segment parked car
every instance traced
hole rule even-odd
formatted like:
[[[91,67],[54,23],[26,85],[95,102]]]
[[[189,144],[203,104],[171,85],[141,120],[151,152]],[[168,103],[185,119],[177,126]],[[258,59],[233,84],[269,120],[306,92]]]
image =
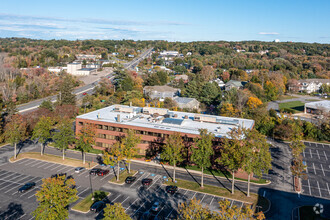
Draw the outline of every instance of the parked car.
[[[146,178],[142,180],[142,185],[147,186],[148,186],[152,183],[153,179],[147,178]]]
[[[166,192],[171,194],[175,194],[178,189],[178,187],[173,185],[168,186],[166,188]]]
[[[86,93],[85,91],[83,94],[84,96],[88,94]]]
[[[93,175],[97,175],[98,173],[101,169],[97,168],[94,168],[90,170],[90,174]]]
[[[155,202],[152,206],[151,210],[155,212],[158,212],[160,205],[160,203],[159,202]]]
[[[79,173],[84,171],[86,169],[83,167],[78,167],[76,168],[75,169],[75,173]]]
[[[95,212],[100,212],[106,205],[107,204],[103,201],[99,201],[97,202],[96,202],[91,206],[90,211],[94,212],[97,213]]]
[[[109,170],[102,170],[102,169],[96,174],[99,176],[104,176],[108,174],[109,172]]]
[[[125,183],[129,184],[134,182],[136,179],[136,177],[132,176],[130,176],[125,179]]]
[[[19,194],[20,193],[24,193],[24,192],[29,190],[35,187],[36,183],[35,185],[35,182],[30,182],[28,183],[27,183],[23,186],[18,189]]]

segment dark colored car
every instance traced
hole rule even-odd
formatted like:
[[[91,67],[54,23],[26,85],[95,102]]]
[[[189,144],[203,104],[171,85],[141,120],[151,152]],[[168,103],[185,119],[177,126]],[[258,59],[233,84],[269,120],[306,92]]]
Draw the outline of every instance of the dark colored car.
[[[134,182],[136,179],[136,177],[132,176],[130,176],[125,179],[125,183],[129,184]]]
[[[31,189],[35,187],[33,186],[37,185],[33,182],[29,182],[31,183],[26,183],[26,184],[17,190],[19,191],[17,192],[22,193]]]
[[[95,212],[100,212],[106,205],[107,204],[103,201],[99,201],[97,202],[96,202],[91,206],[90,211]]]
[[[97,175],[98,173],[101,169],[97,168],[93,168],[90,172],[91,175]]]
[[[102,170],[102,169],[96,174],[99,176],[104,176],[108,174],[109,172],[109,170]]]
[[[172,194],[177,193],[175,192],[179,189],[177,188],[179,187],[172,185],[166,187],[166,192]]]
[[[152,183],[153,179],[147,178],[142,180],[142,185],[148,186]]]

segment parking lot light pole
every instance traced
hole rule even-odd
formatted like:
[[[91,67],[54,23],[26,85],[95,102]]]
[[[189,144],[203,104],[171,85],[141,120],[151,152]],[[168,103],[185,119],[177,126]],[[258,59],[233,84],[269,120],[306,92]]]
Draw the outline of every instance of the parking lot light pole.
[[[91,190],[92,197],[91,199],[93,202],[94,199],[92,186],[91,175],[91,173],[89,173],[90,186]],[[90,161],[89,163],[89,169],[90,167]]]

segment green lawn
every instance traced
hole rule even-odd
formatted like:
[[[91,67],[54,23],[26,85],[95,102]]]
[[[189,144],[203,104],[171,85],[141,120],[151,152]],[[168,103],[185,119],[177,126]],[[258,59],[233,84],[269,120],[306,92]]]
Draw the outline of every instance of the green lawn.
[[[289,95],[283,95],[279,97],[278,100],[284,100],[296,98],[296,96],[292,95],[293,96]]]
[[[285,111],[286,109],[291,110],[295,113],[302,112],[304,111],[304,103],[300,101],[291,101],[293,102],[280,103],[279,106],[280,110],[284,110]]]
[[[78,203],[71,209],[76,210],[84,212],[88,212],[89,211],[91,206],[93,203],[101,200],[108,196],[110,193],[102,191],[95,191],[93,192],[94,196],[94,200],[92,200],[92,194],[89,195]]]
[[[251,204],[257,204],[258,200],[258,195],[253,193],[250,193],[250,197],[247,197],[246,194],[236,189],[235,188],[235,193],[233,194],[228,190],[224,188],[208,185],[204,185],[204,188],[200,188],[200,185],[196,182],[179,179],[176,179],[177,183],[167,182],[164,183],[167,185],[175,185],[181,188],[187,189],[204,193],[212,194],[217,196],[224,197],[230,199],[240,200]]]
[[[223,171],[223,172],[219,170],[209,169],[204,169],[204,174],[207,174],[222,177],[226,177],[230,179],[232,178],[232,176],[230,172]],[[201,169],[199,167],[195,166],[186,166],[182,168],[184,168],[197,171],[201,171]],[[251,182],[255,183],[264,184],[268,182],[264,179],[261,179],[257,180],[251,180]],[[248,181],[246,179],[238,178],[237,177],[235,179],[244,181]]]
[[[130,174],[129,174],[126,169],[125,171],[120,173],[119,177],[119,181],[117,181],[115,175],[109,182],[113,183],[122,184],[126,181],[124,180],[129,176],[133,176],[138,172],[134,170],[133,171],[132,169]]]

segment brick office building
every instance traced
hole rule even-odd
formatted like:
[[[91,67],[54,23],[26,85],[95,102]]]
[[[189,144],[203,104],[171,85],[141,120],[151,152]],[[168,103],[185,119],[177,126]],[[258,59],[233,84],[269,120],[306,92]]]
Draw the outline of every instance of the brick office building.
[[[114,105],[85,114],[81,115],[76,118],[76,134],[78,133],[84,123],[88,123],[95,124],[97,136],[95,148],[102,149],[109,147],[123,136],[128,129],[135,130],[136,134],[141,136],[141,142],[138,146],[139,149],[138,154],[144,154],[146,149],[152,144],[156,143],[160,144],[164,142],[165,138],[169,135],[175,132],[179,132],[185,137],[187,141],[193,141],[193,138],[199,137],[199,129],[207,129],[208,131],[213,133],[216,138],[226,137],[228,132],[235,127],[253,128],[254,124],[254,121],[249,119],[233,118],[218,116],[172,111],[162,108],[143,107],[138,107],[119,105]]]

